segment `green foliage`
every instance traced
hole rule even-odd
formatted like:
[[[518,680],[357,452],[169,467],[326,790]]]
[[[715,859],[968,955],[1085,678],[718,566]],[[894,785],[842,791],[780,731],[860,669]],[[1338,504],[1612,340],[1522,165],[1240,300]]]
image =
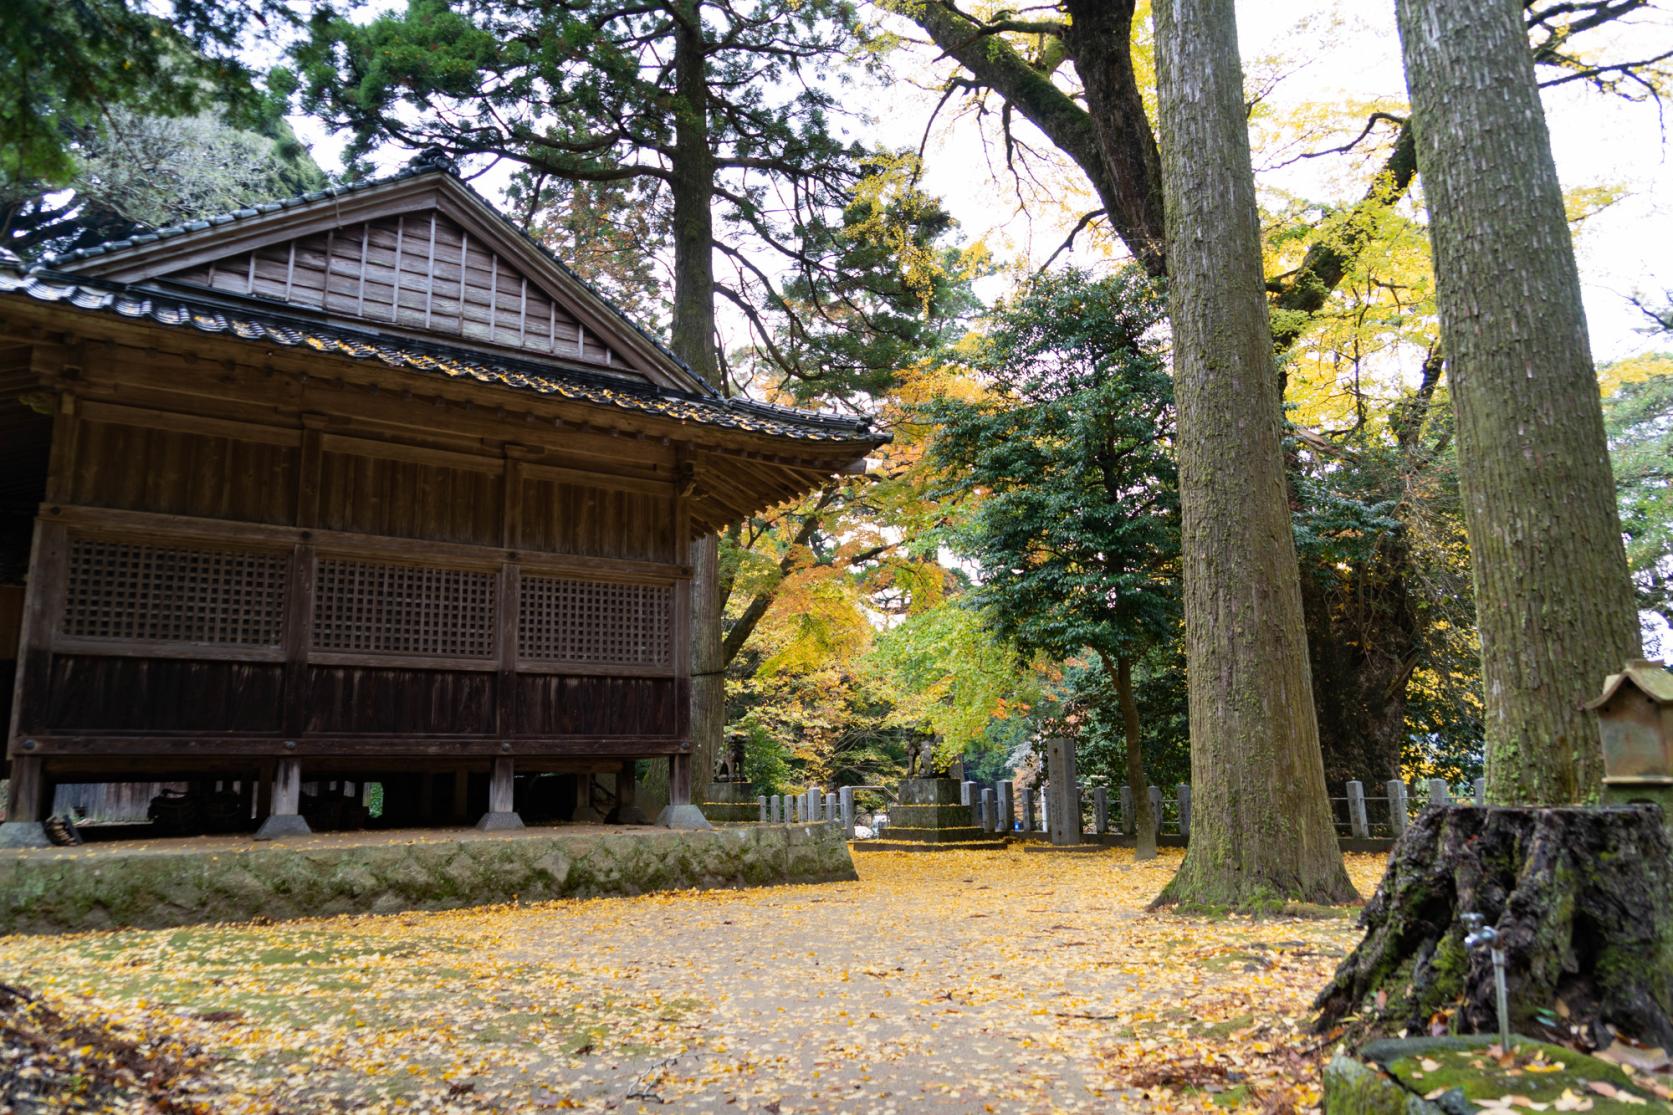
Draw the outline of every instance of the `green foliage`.
[[[743,726],[747,736],[744,769],[745,777],[757,794],[773,795],[787,793],[792,777],[789,749],[764,725],[752,720],[746,720]]]
[[[1640,608],[1659,615],[1663,623],[1673,627],[1673,356],[1664,355],[1650,362],[1645,377],[1625,381],[1604,402],[1604,417],[1610,445],[1628,561],[1638,592]]]
[[[968,600],[997,634],[1023,651],[1066,661],[1090,655],[1102,670],[1071,669],[1068,705],[1083,707],[1076,726],[1090,755],[1122,752],[1122,722],[1107,673],[1117,659],[1137,659],[1177,639],[1179,626],[1177,474],[1171,452],[1174,424],[1172,383],[1154,335],[1165,311],[1159,293],[1135,267],[1100,280],[1075,271],[1038,278],[998,311],[973,363],[992,390],[978,401],[939,399],[925,409],[941,427],[929,453],[947,477],[946,497],[967,486],[983,495],[966,518],[944,534],[948,546],[979,569],[978,586]]]
[[[0,180],[12,183],[39,182],[50,188],[68,186],[78,169],[76,145],[98,131],[109,114],[118,108],[153,116],[191,115],[215,106],[246,124],[264,108],[242,56],[261,34],[290,22],[289,9],[279,0],[171,0],[166,4],[108,0],[9,0],[0,11]]]

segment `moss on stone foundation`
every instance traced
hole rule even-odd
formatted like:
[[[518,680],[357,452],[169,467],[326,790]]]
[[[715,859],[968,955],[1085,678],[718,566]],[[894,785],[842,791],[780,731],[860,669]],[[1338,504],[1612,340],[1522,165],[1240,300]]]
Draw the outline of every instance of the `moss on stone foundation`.
[[[405,839],[373,834],[316,845],[222,843],[208,847],[150,845],[131,849],[116,845],[0,853],[0,932],[63,932],[126,926],[146,928],[353,913],[377,913],[693,888],[717,888],[856,879],[853,863],[838,824],[754,825],[703,831],[632,830],[567,833],[558,829],[532,829],[489,835],[472,832]]]

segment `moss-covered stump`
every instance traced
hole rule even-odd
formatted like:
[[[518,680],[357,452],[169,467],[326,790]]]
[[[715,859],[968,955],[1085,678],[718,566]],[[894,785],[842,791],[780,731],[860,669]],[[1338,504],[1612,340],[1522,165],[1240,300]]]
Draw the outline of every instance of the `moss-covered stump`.
[[[1497,1031],[1492,961],[1485,951],[1467,952],[1461,914],[1480,913],[1496,930],[1505,953],[1512,1028],[1538,1034],[1542,1025],[1607,1045],[1606,1025],[1660,1047],[1673,1047],[1673,857],[1659,810],[1652,808],[1451,808],[1426,809],[1396,844],[1384,881],[1360,918],[1367,934],[1316,1001],[1321,1031],[1345,1023],[1350,1038],[1429,1031],[1440,1021],[1456,1034]]]
[[[0,853],[0,933],[73,931],[123,926],[158,928],[209,922],[428,909],[673,890],[852,880],[857,877],[841,828],[833,822],[783,825],[751,825],[700,831],[527,829],[495,834],[464,832],[391,836],[362,833],[261,845],[233,840],[156,842],[129,848],[116,844]]]
[[[1515,1041],[1513,1057],[1497,1057],[1488,1049],[1493,1038],[1476,1036],[1372,1042],[1356,1057],[1338,1055],[1324,1071],[1324,1110],[1327,1115],[1457,1115],[1503,1108],[1505,1100],[1515,1097],[1511,1110],[1589,1111],[1594,1115],[1617,1115],[1667,1109],[1647,1081],[1631,1077],[1613,1064],[1561,1047],[1533,1041]]]

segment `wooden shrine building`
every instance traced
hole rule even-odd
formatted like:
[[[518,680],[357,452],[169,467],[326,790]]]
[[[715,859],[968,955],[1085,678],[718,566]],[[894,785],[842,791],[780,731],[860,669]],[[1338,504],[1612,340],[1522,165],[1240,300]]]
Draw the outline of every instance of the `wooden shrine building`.
[[[72,253],[29,271],[0,263],[0,649],[7,718],[8,840],[34,840],[55,783],[187,780],[253,784],[268,832],[306,831],[297,809],[301,781],[381,782],[388,810],[423,820],[436,779],[448,778],[454,802],[513,825],[513,776],[543,772],[630,774],[637,759],[668,760],[675,804],[689,791],[687,592],[693,539],[853,471],[883,438],[861,422],[723,398],[463,184],[445,161],[431,158],[389,178],[292,199]]]

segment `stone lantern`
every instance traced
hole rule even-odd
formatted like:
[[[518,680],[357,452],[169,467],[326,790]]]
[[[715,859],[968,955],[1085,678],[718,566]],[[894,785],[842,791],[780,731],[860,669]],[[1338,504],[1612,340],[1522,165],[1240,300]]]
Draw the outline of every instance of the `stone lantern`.
[[[1673,675],[1658,662],[1637,660],[1629,661],[1620,673],[1609,675],[1601,695],[1585,707],[1598,715],[1604,762],[1604,802],[1614,804],[1649,802],[1660,804],[1673,827]]]

